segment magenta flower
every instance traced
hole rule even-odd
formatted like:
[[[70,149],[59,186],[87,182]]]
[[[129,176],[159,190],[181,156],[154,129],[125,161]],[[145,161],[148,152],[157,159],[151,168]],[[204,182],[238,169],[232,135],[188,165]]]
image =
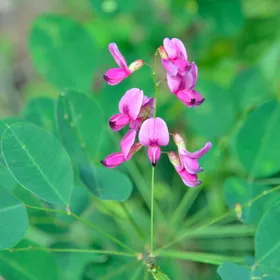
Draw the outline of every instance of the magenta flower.
[[[168,152],[168,156],[170,161],[181,178],[184,184],[189,187],[194,187],[200,185],[202,182],[199,180],[198,179],[197,174],[192,174],[187,171],[184,166],[182,166],[180,159],[176,153],[174,152]]]
[[[163,47],[159,47],[159,52],[162,59],[162,64],[168,75],[172,76],[176,76],[177,74],[184,75],[184,73],[189,70],[188,69],[189,64],[186,50],[183,44],[179,39],[175,38],[169,39],[170,38],[165,38],[163,42]]]
[[[174,141],[178,148],[178,152],[180,157],[180,159],[182,166],[186,169],[188,173],[192,174],[196,174],[204,170],[201,168],[198,162],[198,158],[199,159],[205,154],[209,151],[212,146],[211,142],[207,142],[200,150],[194,152],[190,152],[186,149],[184,140],[182,136],[177,133],[176,132],[173,136]]]
[[[148,155],[149,159],[154,167],[155,167],[160,157],[161,153],[161,151],[160,146],[164,146],[168,145],[169,141],[169,134],[167,126],[163,119],[159,118],[151,118],[146,120],[145,120],[140,129],[139,134],[139,141],[141,145],[149,147],[148,151]]]
[[[121,99],[119,103],[119,109],[120,113],[112,116],[109,121],[109,124],[112,130],[117,131],[121,130],[124,127],[132,121],[136,120],[140,112],[141,107],[143,102],[143,91],[139,89],[135,88],[131,88],[133,89],[128,90]]]
[[[134,143],[136,137],[136,133],[137,133],[135,130],[131,129],[125,135],[121,141],[120,145],[121,151],[122,152],[116,152],[108,156],[103,160],[101,162],[105,167],[110,168],[114,168],[127,161],[131,159],[132,156],[142,148],[142,145],[139,143]]]
[[[111,54],[119,67],[120,68],[112,68],[107,71],[104,75],[104,78],[106,82],[110,85],[116,85],[126,78],[134,72],[139,69],[145,64],[142,60],[137,60],[132,63],[131,63],[128,67],[125,59],[119,50],[116,44],[115,43],[111,43],[108,47]]]
[[[198,70],[195,62],[189,63],[187,59],[187,53],[185,48],[183,44],[180,40],[175,38],[171,39],[166,38],[164,41],[164,47],[160,47],[159,51],[162,61],[163,66],[167,73],[167,82],[171,93],[175,94],[178,99],[187,107],[194,107],[198,106],[203,103],[205,99],[194,89],[196,85],[198,77]]]

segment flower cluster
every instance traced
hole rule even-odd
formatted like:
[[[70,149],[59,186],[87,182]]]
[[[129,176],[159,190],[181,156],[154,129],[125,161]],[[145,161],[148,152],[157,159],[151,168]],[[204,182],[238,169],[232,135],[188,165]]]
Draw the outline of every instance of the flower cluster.
[[[127,126],[130,127],[120,142],[120,152],[116,152],[106,157],[101,163],[108,168],[114,168],[127,161],[144,146],[148,147],[148,157],[153,167],[155,167],[162,153],[160,146],[166,146],[169,144],[170,136],[167,125],[163,119],[155,116],[154,112],[156,99],[148,97],[144,95],[143,91],[137,88],[132,88],[127,91],[121,99],[118,107],[119,113],[112,116],[109,121],[110,128],[114,131],[118,131]],[[194,89],[196,85],[198,77],[198,72],[196,64],[188,61],[187,53],[183,44],[180,40],[175,38],[171,39],[165,38],[162,46],[157,50],[161,58],[162,64],[166,72],[168,86],[171,92],[187,107],[196,107],[203,103],[205,99]],[[186,148],[183,138],[178,133],[174,133],[173,139],[178,148],[178,155],[174,152],[166,152],[169,158],[185,185],[192,187],[196,186],[200,184],[197,174],[203,170],[198,163],[198,159],[202,157],[211,147],[211,143],[207,142],[203,148],[195,152],[189,152]],[[119,67],[110,69],[105,73],[104,78],[109,85],[116,85],[129,76],[144,65],[143,60],[137,60],[128,66],[126,61],[115,43],[109,44],[109,50]],[[136,140],[138,134],[138,142]]]

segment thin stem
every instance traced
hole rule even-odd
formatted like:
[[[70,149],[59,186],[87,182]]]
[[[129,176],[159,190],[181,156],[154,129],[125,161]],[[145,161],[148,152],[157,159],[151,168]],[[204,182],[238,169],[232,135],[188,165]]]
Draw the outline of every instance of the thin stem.
[[[157,105],[157,99],[159,84],[157,83],[156,70],[156,60],[158,53],[158,51],[156,51],[154,59],[154,65],[152,69],[153,80],[155,89],[155,96],[154,113],[154,118],[156,117]]]
[[[131,252],[136,254],[136,252],[128,246],[122,242],[106,232],[102,229],[93,223],[87,221],[83,219],[77,215],[69,211],[63,211],[55,209],[51,209],[38,207],[27,205],[24,206],[27,208],[28,208],[40,211],[53,212],[69,216],[71,216],[82,223],[93,229],[105,237],[109,239],[113,242],[117,244],[123,248]]]
[[[194,202],[201,190],[201,188],[196,188],[198,189],[189,189],[186,193],[183,198],[178,205],[178,206],[175,210],[172,217],[171,216],[170,223],[173,225],[181,221],[180,220],[184,215],[188,215],[187,214]]]
[[[231,210],[221,216],[217,217],[213,219],[209,222],[195,229],[195,231],[200,231],[208,227],[213,224],[231,216],[236,214],[234,209],[232,210]],[[241,210],[242,209],[252,206],[253,203],[265,196],[278,190],[280,190],[280,185],[268,191],[265,191],[252,199],[248,202],[240,206]],[[157,253],[175,244],[183,239],[188,236],[189,232],[185,232],[187,233],[183,234],[167,244],[163,246],[156,251]]]
[[[150,240],[151,252],[149,253],[153,254],[154,246],[154,177],[155,169],[156,168],[152,167],[151,190],[151,209],[150,232]]]
[[[120,203],[120,205],[125,213],[128,219],[135,230],[140,238],[144,241],[146,241],[146,236],[145,234],[139,226],[135,221],[130,213],[124,203]]]
[[[159,256],[169,257],[172,258],[198,262],[203,263],[211,264],[215,265],[219,265],[225,262],[231,262],[240,264],[244,263],[244,258],[227,256],[212,254],[196,252],[188,252],[174,251],[170,250],[170,251],[161,252]]]
[[[28,247],[20,248],[16,248],[8,249],[6,250],[12,253],[16,252],[29,251],[44,251],[56,253],[89,253],[98,254],[113,255],[131,257],[135,257],[135,254],[131,253],[121,252],[116,251],[112,251],[100,250],[90,249],[62,248],[52,248],[38,247],[34,247],[30,246]]]

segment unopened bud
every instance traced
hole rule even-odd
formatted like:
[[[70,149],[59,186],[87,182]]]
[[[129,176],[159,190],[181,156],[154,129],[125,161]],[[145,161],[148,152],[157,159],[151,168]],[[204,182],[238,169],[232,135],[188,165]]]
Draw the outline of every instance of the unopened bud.
[[[241,220],[242,216],[242,207],[240,203],[236,203],[235,207],[234,208],[236,215],[239,220]]]
[[[168,55],[166,51],[163,46],[160,46],[158,49],[158,51],[160,55],[161,58],[164,59],[168,59]]]
[[[142,60],[137,60],[133,62],[129,65],[128,69],[129,68],[132,72],[134,72],[139,69],[144,65],[144,61]]]
[[[183,138],[180,134],[176,133],[173,135],[173,137],[174,141],[178,148],[185,148],[185,143]]]
[[[168,152],[167,154],[170,161],[174,167],[178,167],[181,166],[181,163],[178,155],[174,152]]]

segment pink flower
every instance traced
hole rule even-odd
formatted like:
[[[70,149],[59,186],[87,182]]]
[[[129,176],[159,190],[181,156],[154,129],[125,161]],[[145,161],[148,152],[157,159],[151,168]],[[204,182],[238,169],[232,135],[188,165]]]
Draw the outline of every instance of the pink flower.
[[[202,182],[199,180],[198,179],[197,174],[192,174],[187,171],[181,164],[180,159],[176,153],[174,152],[168,152],[168,156],[170,161],[181,178],[184,184],[189,187],[194,187],[200,185]]]
[[[120,52],[116,44],[114,43],[110,43],[108,48],[111,54],[116,62],[120,68],[112,68],[107,71],[104,75],[104,78],[106,82],[110,85],[116,85],[126,78],[134,72],[139,69],[145,64],[142,60],[137,60],[132,63],[128,67],[125,59],[121,53]]]
[[[176,132],[173,136],[174,141],[178,148],[178,151],[182,165],[187,171],[188,173],[192,174],[196,174],[204,170],[201,168],[198,162],[198,158],[199,159],[205,154],[209,151],[212,146],[211,142],[207,142],[200,150],[194,152],[190,152],[186,149],[184,140],[182,136],[177,133]]]
[[[196,85],[198,77],[198,70],[196,65],[194,62],[188,63],[186,50],[183,44],[180,40],[175,38],[171,39],[166,38],[164,41],[164,47],[160,47],[159,51],[162,61],[163,66],[167,73],[167,82],[171,93],[175,94],[178,99],[187,107],[194,107],[198,106],[203,103],[205,99],[201,95],[201,94],[194,89]]]
[[[172,76],[176,76],[178,74],[183,75],[188,69],[189,64],[186,50],[183,44],[179,39],[175,38],[169,39],[170,38],[165,38],[163,42],[163,47],[159,47],[159,52],[162,59],[162,64],[168,75]]]
[[[110,168],[114,168],[127,161],[131,159],[132,156],[142,148],[142,145],[139,143],[134,143],[136,137],[136,133],[137,133],[135,130],[131,129],[125,135],[121,141],[120,145],[121,151],[122,152],[117,152],[109,155],[103,160],[101,162],[105,167]]]
[[[120,113],[112,116],[109,121],[109,124],[112,130],[117,131],[121,130],[124,127],[132,121],[136,120],[140,112],[141,107],[143,102],[143,91],[139,89],[135,88],[131,88],[133,89],[128,90],[121,99],[119,103],[119,109]]]
[[[148,155],[149,159],[154,167],[155,167],[160,157],[161,153],[160,146],[164,146],[168,145],[169,141],[169,134],[167,126],[165,122],[160,118],[152,118],[145,120],[140,129],[139,134],[139,141],[141,145],[149,147],[148,151]]]

